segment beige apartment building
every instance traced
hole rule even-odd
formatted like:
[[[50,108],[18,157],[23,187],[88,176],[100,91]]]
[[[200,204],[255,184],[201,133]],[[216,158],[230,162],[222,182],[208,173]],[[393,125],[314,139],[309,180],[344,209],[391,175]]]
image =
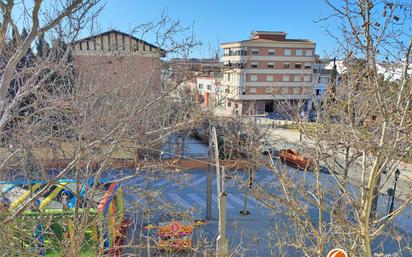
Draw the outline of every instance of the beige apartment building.
[[[221,46],[224,50],[224,70],[222,86],[225,90],[226,99],[225,110],[227,114],[247,115],[281,111],[291,106],[296,106],[303,103],[307,106],[311,104],[311,99],[314,91],[313,80],[313,66],[315,59],[315,43],[308,40],[298,39],[288,39],[285,32],[257,31],[251,33],[251,39],[223,44]]]

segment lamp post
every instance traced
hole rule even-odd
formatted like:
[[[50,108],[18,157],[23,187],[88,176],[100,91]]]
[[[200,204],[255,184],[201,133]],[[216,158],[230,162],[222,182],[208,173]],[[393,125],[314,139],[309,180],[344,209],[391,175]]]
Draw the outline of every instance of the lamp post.
[[[392,195],[391,203],[389,209],[389,218],[392,217],[394,208],[394,204],[395,196],[396,193],[397,181],[400,175],[400,171],[398,168],[395,172],[395,177],[393,190]]]

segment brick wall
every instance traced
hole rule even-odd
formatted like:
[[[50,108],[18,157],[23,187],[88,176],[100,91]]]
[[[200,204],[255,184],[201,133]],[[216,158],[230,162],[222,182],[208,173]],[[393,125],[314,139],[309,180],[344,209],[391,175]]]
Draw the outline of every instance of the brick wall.
[[[74,55],[76,72],[78,76],[80,84],[80,90],[85,93],[102,94],[113,94],[121,96],[127,96],[131,94],[140,94],[148,96],[154,96],[159,94],[161,89],[160,78],[160,74],[161,62],[159,57],[150,57],[134,55]]]

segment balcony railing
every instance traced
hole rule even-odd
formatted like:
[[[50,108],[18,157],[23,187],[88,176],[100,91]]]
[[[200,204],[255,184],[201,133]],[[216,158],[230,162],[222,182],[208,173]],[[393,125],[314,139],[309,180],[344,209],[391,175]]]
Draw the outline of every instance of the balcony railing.
[[[247,54],[247,51],[241,50],[239,51],[232,51],[226,52],[225,51],[224,56],[247,56],[248,52]]]
[[[224,68],[237,69],[244,69],[246,68],[246,64],[244,63],[235,63],[229,62],[224,64]]]

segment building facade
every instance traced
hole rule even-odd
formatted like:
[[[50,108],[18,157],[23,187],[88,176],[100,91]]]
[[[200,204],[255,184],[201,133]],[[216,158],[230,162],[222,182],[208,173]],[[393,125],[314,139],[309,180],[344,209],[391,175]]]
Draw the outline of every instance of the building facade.
[[[285,32],[274,32],[259,31],[251,33],[251,39],[229,43],[225,43],[221,45],[224,51],[224,71],[222,84],[227,95],[225,106],[226,114],[247,115],[281,111],[280,109],[286,106],[292,106],[306,102],[310,102],[313,95],[314,88],[313,83],[313,69],[315,50],[315,43],[308,40],[296,39],[287,39]]]
[[[205,107],[214,107],[222,102],[223,94],[222,88],[219,81],[214,77],[212,76],[200,76],[196,78],[196,90],[199,95],[199,103],[204,104]]]
[[[94,94],[116,94],[122,96],[126,96],[137,93],[148,95],[158,95],[161,90],[161,81],[160,77],[162,65],[161,58],[165,56],[165,51],[149,43],[128,34],[114,30],[111,30],[104,33],[81,39],[72,44],[74,63],[80,87],[83,92],[88,92]]]

